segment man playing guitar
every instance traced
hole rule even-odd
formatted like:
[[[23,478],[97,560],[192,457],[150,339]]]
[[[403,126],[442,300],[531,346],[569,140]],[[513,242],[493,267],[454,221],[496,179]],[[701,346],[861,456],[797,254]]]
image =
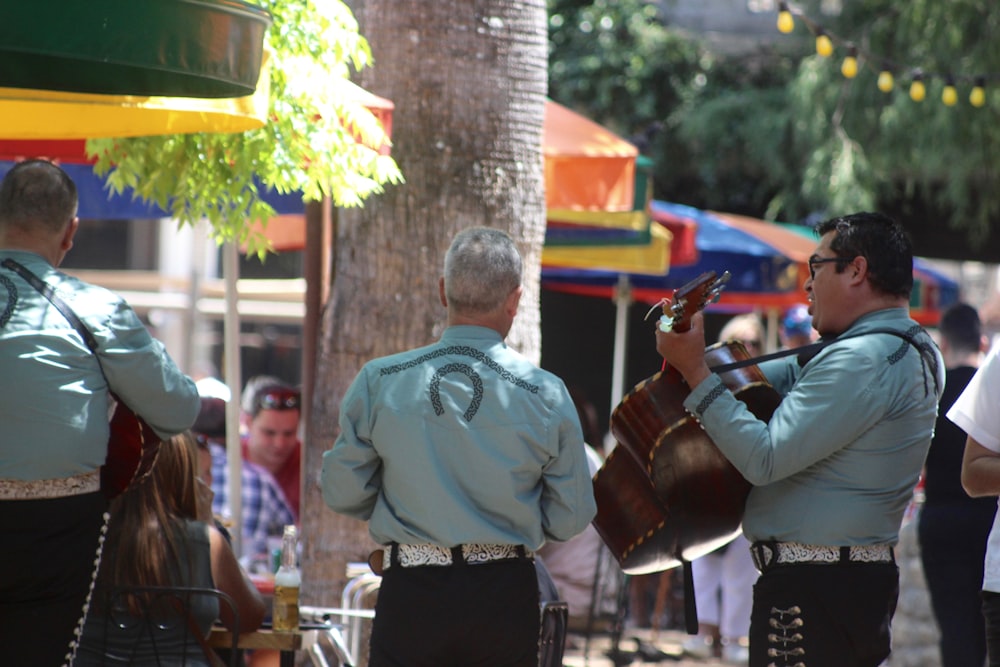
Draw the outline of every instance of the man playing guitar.
[[[3,429],[0,451],[0,532],[4,545],[0,552],[0,652],[6,664],[51,667],[71,662],[77,641],[73,631],[81,626],[99,554],[109,497],[116,491],[101,483],[101,467],[119,460],[109,460],[109,418],[112,393],[144,419],[157,436],[165,439],[191,426],[201,406],[194,382],[181,372],[126,302],[106,290],[78,280],[56,270],[71,247],[78,225],[76,185],[60,168],[44,160],[29,160],[12,167],[0,185],[0,423]],[[134,447],[133,469],[139,465],[140,447]],[[148,449],[156,444],[152,435],[141,444]],[[139,439],[140,429],[130,431]]]
[[[912,279],[912,246],[900,224],[878,213],[860,213],[822,222],[816,229],[822,239],[809,261],[810,278],[805,284],[814,327],[828,344],[810,358],[790,356],[758,364],[783,399],[769,420],[757,419],[706,364],[703,316],[696,313],[689,330],[656,331],[657,350],[692,388],[683,405],[751,485],[742,525],[761,575],[755,587],[750,633],[750,667],[806,665],[813,667],[877,667],[890,653],[889,629],[898,593],[898,570],[892,557],[901,522],[929,446],[944,378],[944,361],[930,338],[907,314]]]

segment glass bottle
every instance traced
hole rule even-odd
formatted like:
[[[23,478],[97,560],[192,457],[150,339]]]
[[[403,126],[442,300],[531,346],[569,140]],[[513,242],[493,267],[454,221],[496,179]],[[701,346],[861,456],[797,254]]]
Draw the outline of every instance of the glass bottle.
[[[282,540],[281,564],[275,576],[275,583],[272,620],[272,626],[275,631],[288,631],[297,630],[299,626],[299,593],[301,577],[296,558],[297,532],[295,525],[289,525],[284,528]]]

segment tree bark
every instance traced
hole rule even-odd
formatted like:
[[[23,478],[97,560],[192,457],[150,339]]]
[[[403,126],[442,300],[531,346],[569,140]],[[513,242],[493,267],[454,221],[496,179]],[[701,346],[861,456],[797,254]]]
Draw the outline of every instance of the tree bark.
[[[540,356],[539,275],[545,224],[542,130],[547,79],[546,12],[544,0],[444,0],[439,2],[372,0],[349,2],[372,49],[375,63],[358,81],[366,88],[395,102],[392,153],[407,181],[368,201],[363,209],[336,212],[330,294],[322,312],[314,395],[307,424],[302,503],[303,604],[339,607],[347,563],[363,561],[374,547],[364,523],[335,514],[322,501],[318,481],[322,455],[336,439],[340,400],[361,366],[370,359],[430,343],[439,337],[445,327],[445,312],[437,296],[444,255],[454,233],[466,227],[480,225],[505,229],[516,239],[525,261],[524,297],[508,343],[537,362]]]

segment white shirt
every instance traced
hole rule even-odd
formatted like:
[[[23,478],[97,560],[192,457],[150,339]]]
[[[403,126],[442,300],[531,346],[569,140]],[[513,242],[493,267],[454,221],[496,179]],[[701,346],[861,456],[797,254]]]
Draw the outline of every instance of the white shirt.
[[[946,416],[986,449],[1000,454],[1000,345],[994,345],[986,360],[948,412]],[[983,589],[992,592],[1000,592],[1000,513],[997,513],[989,536],[985,560]]]

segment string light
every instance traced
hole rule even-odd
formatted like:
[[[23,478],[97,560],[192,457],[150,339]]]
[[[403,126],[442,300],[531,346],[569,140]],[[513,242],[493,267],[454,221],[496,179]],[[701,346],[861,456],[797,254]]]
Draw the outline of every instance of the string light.
[[[887,93],[891,92],[894,86],[894,78],[892,73],[886,68],[881,71],[878,77],[877,86],[882,93]]]
[[[984,91],[985,82],[983,77],[977,77],[975,84],[969,96],[969,101],[971,105],[978,108],[984,106],[985,102],[985,89]]]
[[[946,83],[942,92],[942,102],[947,106],[953,106],[957,103],[958,97],[953,77],[950,76],[946,79]]]
[[[779,11],[777,21],[777,29],[784,34],[788,34],[792,32],[794,28],[794,20],[786,2],[779,2]]]
[[[912,100],[916,102],[920,102],[924,100],[926,96],[926,88],[923,79],[922,74],[918,72],[914,74],[909,91],[909,95]]]
[[[943,81],[941,100],[947,107],[957,105],[959,98],[958,85],[973,83],[968,97],[969,105],[981,109],[986,103],[985,87],[987,79],[993,80],[1000,79],[1000,74],[981,74],[974,77],[940,72],[926,72],[920,68],[904,67],[899,64],[883,60],[877,79],[877,86],[880,91],[889,94],[895,87],[894,72],[911,79],[908,94],[913,101],[920,102],[926,98],[927,81],[935,79]],[[786,34],[793,32],[796,18],[801,20],[815,37],[815,48],[818,55],[824,57],[832,56],[836,46],[844,46],[849,50],[840,67],[841,74],[848,79],[857,78],[862,62],[877,62],[883,59],[859,49],[852,43],[828,32],[820,25],[814,22],[799,9],[791,7],[787,2],[778,2],[777,29]]]
[[[817,33],[816,40],[816,45],[815,45],[817,54],[824,57],[829,57],[833,52],[833,45],[829,36],[822,31]]]
[[[845,78],[852,79],[858,74],[857,49],[851,46],[848,54],[842,62],[841,69],[842,74]]]

